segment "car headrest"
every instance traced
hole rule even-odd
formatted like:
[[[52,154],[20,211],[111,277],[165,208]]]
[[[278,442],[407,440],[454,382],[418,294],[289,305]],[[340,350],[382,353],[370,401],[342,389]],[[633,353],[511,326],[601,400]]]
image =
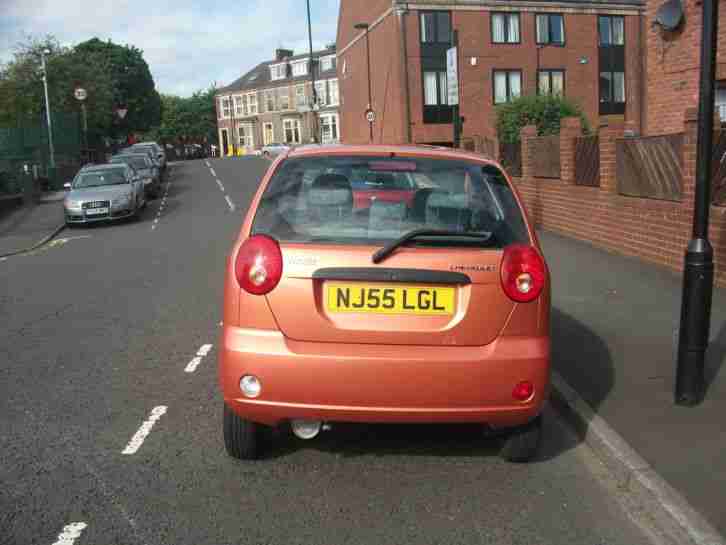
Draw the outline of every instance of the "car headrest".
[[[313,182],[308,192],[307,200],[309,205],[313,207],[352,207],[353,201],[352,187],[347,177],[339,174],[321,174]]]

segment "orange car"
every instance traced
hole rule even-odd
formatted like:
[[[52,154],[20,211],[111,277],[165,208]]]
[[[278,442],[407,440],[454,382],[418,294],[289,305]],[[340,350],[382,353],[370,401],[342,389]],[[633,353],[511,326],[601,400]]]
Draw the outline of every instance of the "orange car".
[[[537,452],[542,428],[541,413],[550,385],[550,290],[548,270],[534,232],[511,182],[497,164],[479,155],[441,148],[385,146],[316,147],[297,149],[279,157],[266,173],[227,261],[219,374],[224,400],[223,432],[226,451],[235,458],[250,459],[260,456],[269,434],[260,433],[268,426],[290,425],[295,436],[308,440],[337,422],[402,423],[481,423],[487,430],[505,433],[502,456],[511,461],[527,461]],[[378,173],[404,175],[416,186],[413,198],[373,200],[365,209],[355,207],[350,172],[374,179]]]

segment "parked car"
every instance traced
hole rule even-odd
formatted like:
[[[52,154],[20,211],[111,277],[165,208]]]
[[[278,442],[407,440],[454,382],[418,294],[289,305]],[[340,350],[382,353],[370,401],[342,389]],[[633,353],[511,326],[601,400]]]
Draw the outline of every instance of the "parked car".
[[[165,150],[156,142],[143,142],[132,145],[130,150],[140,150],[148,148],[152,150],[156,159],[158,160],[161,170],[166,169],[167,162]]]
[[[142,208],[146,206],[146,201],[142,179],[129,164],[117,164],[95,165],[82,168],[71,182],[63,185],[68,192],[64,200],[65,221],[67,225],[81,224],[134,217],[138,217]]]
[[[161,171],[163,170],[161,160],[158,156],[157,152],[152,146],[146,145],[140,146],[134,143],[134,145],[124,149],[121,153],[125,154],[134,153],[146,153],[152,161],[154,165]]]
[[[290,145],[278,143],[272,143],[262,147],[261,152],[262,156],[269,158],[274,157],[283,153],[289,152],[292,148]]]
[[[186,159],[195,159],[204,158],[205,156],[204,148],[198,144],[188,144],[184,146],[184,154]]]
[[[125,153],[111,157],[110,163],[113,164],[125,163],[132,167],[141,178],[144,184],[145,192],[147,198],[158,198],[161,191],[161,174],[159,170],[153,163],[150,157],[145,153]]]
[[[225,447],[230,456],[246,460],[260,456],[270,436],[264,430],[287,422],[296,436],[308,440],[337,422],[402,423],[479,423],[487,431],[505,435],[501,456],[510,461],[527,461],[535,455],[540,441],[543,409],[550,383],[550,286],[548,270],[532,226],[509,178],[497,164],[483,157],[454,150],[389,146],[338,146],[294,150],[266,173],[228,259],[224,290],[224,317],[218,374],[224,402],[222,427]],[[353,183],[345,171],[365,180],[402,173],[430,181],[427,188],[415,188],[412,200],[396,186],[379,187],[380,197],[364,208],[356,208]]]

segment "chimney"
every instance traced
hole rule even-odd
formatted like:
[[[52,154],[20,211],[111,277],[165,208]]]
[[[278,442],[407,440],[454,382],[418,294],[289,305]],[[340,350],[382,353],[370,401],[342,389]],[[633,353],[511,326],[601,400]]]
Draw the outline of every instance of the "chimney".
[[[292,57],[293,55],[293,50],[283,49],[276,49],[275,52],[275,60],[277,61],[281,61],[285,59],[285,58]]]

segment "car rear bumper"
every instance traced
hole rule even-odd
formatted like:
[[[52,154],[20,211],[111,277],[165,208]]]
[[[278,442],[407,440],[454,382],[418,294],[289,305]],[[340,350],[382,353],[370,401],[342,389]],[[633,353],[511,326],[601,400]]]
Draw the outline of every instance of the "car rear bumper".
[[[549,337],[503,337],[484,347],[438,346],[394,346],[298,342],[287,339],[277,331],[243,329],[225,326],[223,330],[219,363],[219,379],[225,402],[243,418],[270,425],[297,418],[307,418],[326,421],[371,422],[482,422],[498,429],[524,424],[539,414],[549,391],[550,357]],[[239,388],[239,379],[246,374],[256,375],[262,384],[262,394],[254,400],[244,397]],[[514,386],[522,380],[529,380],[535,385],[535,394],[526,402],[517,402],[511,395]]]

